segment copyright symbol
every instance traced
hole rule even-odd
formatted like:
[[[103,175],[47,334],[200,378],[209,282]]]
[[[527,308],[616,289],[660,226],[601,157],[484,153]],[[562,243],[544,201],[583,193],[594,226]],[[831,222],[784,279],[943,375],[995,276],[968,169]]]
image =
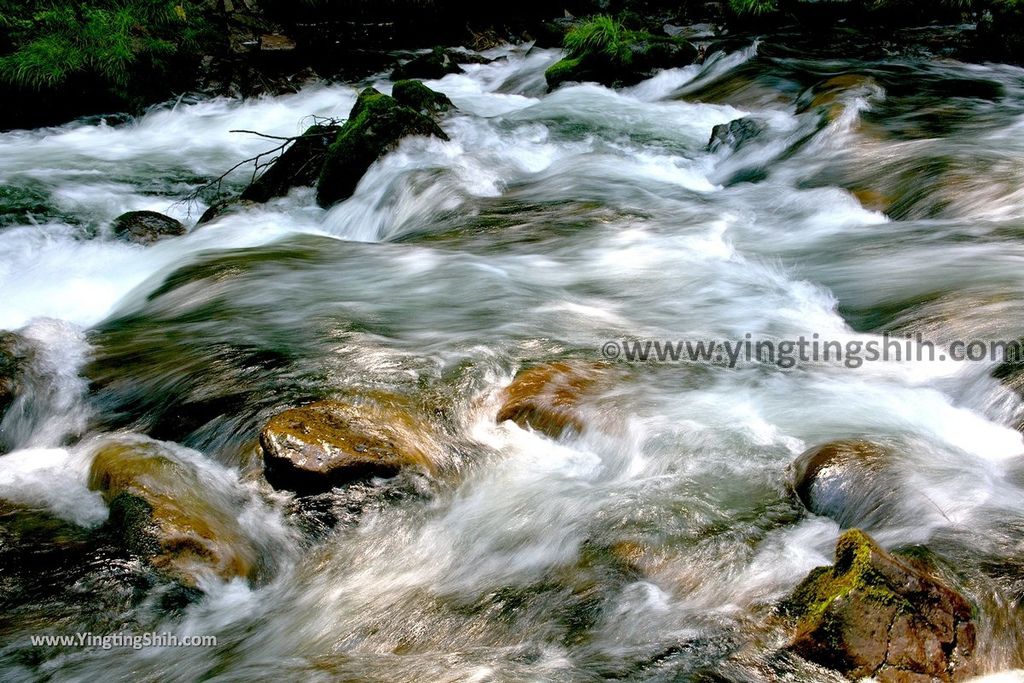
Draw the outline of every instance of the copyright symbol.
[[[604,344],[602,348],[602,355],[609,360],[615,360],[621,355],[621,347],[617,342],[611,341]]]

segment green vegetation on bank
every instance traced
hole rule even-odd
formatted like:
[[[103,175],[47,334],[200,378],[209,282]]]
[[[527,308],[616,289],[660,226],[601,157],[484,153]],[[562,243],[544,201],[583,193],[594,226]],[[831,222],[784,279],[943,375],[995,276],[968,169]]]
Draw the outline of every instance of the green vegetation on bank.
[[[0,79],[19,88],[38,90],[59,87],[72,78],[82,78],[116,90],[125,90],[134,78],[143,76],[159,78],[175,67],[183,58],[195,54],[199,47],[206,27],[198,8],[186,0],[88,0],[81,2],[62,0],[0,0],[0,40],[4,50],[0,60]]]

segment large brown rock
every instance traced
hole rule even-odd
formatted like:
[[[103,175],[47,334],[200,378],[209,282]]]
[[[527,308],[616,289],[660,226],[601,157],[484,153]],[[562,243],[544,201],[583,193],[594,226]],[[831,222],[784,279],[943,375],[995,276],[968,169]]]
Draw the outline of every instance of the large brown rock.
[[[195,586],[204,574],[226,579],[237,577],[251,577],[255,571],[258,555],[253,542],[241,528],[234,502],[210,487],[197,469],[179,458],[166,444],[139,438],[107,442],[96,452],[89,475],[89,487],[100,492],[110,508],[109,524],[117,533],[128,550],[146,559],[152,566],[189,586]]]
[[[273,198],[287,194],[293,187],[315,186],[319,178],[327,151],[340,130],[340,126],[330,125],[313,125],[306,129],[302,135],[297,139],[253,182],[241,194],[239,199],[243,201],[266,202]]]
[[[498,423],[510,420],[525,429],[530,428],[557,439],[568,429],[581,434],[586,427],[583,409],[588,399],[593,397],[601,382],[609,377],[612,367],[606,364],[574,361],[548,363],[520,371],[502,394],[502,403],[497,415]]]
[[[273,486],[303,492],[321,491],[362,478],[376,476],[391,477],[404,468],[416,468],[431,472],[435,467],[430,455],[436,448],[429,426],[398,397],[379,396],[359,403],[344,401],[323,401],[285,411],[271,418],[260,434],[260,443],[263,450],[266,478]]]
[[[837,543],[834,566],[817,568],[801,583],[784,606],[784,611],[796,620],[795,632],[789,648],[804,658],[843,673],[852,679],[873,676],[882,683],[913,681],[957,681],[969,676],[976,635],[970,605],[962,596],[925,572],[886,552],[864,532],[855,529],[844,533]]]

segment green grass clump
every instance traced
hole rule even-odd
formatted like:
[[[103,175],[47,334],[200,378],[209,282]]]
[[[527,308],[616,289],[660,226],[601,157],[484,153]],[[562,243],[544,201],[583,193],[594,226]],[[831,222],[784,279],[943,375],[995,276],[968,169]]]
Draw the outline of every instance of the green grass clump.
[[[36,0],[26,3],[9,0],[0,0],[0,33],[9,50],[0,59],[0,80],[21,88],[35,90],[54,89],[77,75],[94,79],[114,89],[124,88],[138,72],[158,74],[167,70],[176,58],[196,50],[205,25],[200,14],[187,0],[90,0],[86,2],[70,2],[66,0]]]
[[[740,16],[760,16],[777,12],[779,8],[776,0],[729,0],[730,7],[734,13]]]
[[[632,58],[632,50],[630,49],[631,35],[621,22],[607,15],[597,15],[573,27],[564,37],[564,46],[570,58],[579,58],[589,54],[602,54],[614,63],[628,65]]]

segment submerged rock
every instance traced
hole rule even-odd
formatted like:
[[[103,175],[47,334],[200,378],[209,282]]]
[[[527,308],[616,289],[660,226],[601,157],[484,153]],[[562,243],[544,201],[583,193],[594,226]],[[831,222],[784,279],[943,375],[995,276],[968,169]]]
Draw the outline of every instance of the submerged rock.
[[[804,658],[841,672],[853,679],[872,676],[881,683],[909,681],[956,681],[969,676],[976,636],[970,605],[962,596],[927,574],[885,551],[865,533],[855,529],[845,533],[837,542],[834,566],[817,568],[801,583],[783,607],[784,611],[796,620],[796,629],[789,648]]]
[[[553,362],[520,371],[502,394],[502,403],[496,418],[499,423],[510,420],[525,429],[533,429],[557,439],[568,429],[581,434],[587,426],[581,408],[598,384],[610,371],[610,366],[599,363],[569,362]]]
[[[316,184],[321,172],[328,149],[340,130],[341,126],[325,125],[313,125],[306,129],[300,138],[296,141],[275,160],[272,165],[241,193],[240,201],[266,202],[275,197],[286,195],[292,187],[311,186]]]
[[[451,109],[454,105],[447,96],[431,89],[418,80],[403,80],[395,83],[392,92],[392,97],[401,104],[410,108],[422,114],[431,115]]]
[[[187,230],[183,224],[171,217],[152,211],[132,211],[123,214],[116,219],[112,226],[113,234],[122,239],[139,244],[148,245],[156,242],[166,237],[180,236],[186,234]]]
[[[423,79],[434,80],[442,78],[447,74],[463,73],[463,70],[456,61],[460,54],[439,46],[434,48],[429,52],[418,55],[407,62],[396,67],[391,74],[391,79],[395,81],[407,79]]]
[[[890,495],[897,492],[894,482],[895,474],[890,467],[893,454],[883,446],[863,439],[833,442],[810,449],[802,454],[790,465],[789,472],[792,489],[806,508],[812,512],[831,518],[844,527],[871,526],[880,514],[892,514],[896,511],[885,504]]]
[[[360,95],[351,112],[348,120],[340,130],[335,140],[328,149],[317,187],[317,201],[323,208],[351,196],[361,178],[372,164],[406,137],[417,135],[438,137],[443,140],[449,140],[447,136],[432,119],[371,88],[367,88]]]
[[[724,146],[737,150],[741,148],[747,143],[755,138],[763,132],[765,126],[752,118],[740,118],[725,124],[719,124],[714,127],[707,148],[709,152],[714,153]]]
[[[109,526],[129,551],[143,558],[152,566],[188,586],[195,586],[203,575],[212,575],[225,580],[237,577],[250,578],[254,573],[258,557],[254,546],[239,524],[237,511],[227,500],[213,492],[195,467],[183,461],[165,444],[141,438],[107,443],[96,452],[89,475],[89,487],[100,492],[110,508]]]
[[[358,403],[330,400],[284,411],[271,419],[260,434],[267,480],[275,487],[305,492],[321,491],[362,478],[377,476],[388,477],[396,475],[404,468],[415,468],[432,472],[435,466],[428,454],[434,450],[433,439],[428,425],[409,410],[398,397],[384,397]]]

